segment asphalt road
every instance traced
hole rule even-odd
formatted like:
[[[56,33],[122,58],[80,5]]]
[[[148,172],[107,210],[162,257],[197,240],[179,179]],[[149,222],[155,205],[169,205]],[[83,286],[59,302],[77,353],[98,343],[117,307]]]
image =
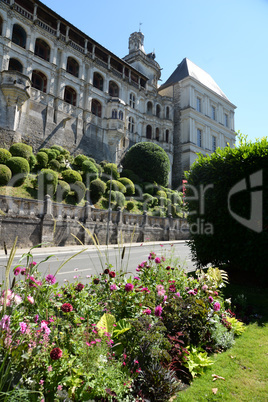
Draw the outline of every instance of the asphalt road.
[[[143,261],[147,260],[150,252],[153,251],[159,256],[163,256],[167,259],[172,258],[175,265],[175,260],[184,269],[188,271],[196,270],[191,258],[190,249],[185,241],[174,241],[176,242],[149,243],[126,245],[123,258],[122,260],[123,246],[120,247],[111,245],[107,248],[106,246],[102,246],[97,250],[95,246],[80,246],[49,248],[37,248],[32,250],[33,260],[37,263],[47,258],[47,260],[39,265],[39,270],[43,276],[50,274],[56,275],[57,281],[61,284],[67,281],[73,282],[78,280],[79,282],[86,283],[89,279],[89,275],[93,276],[100,274],[106,267],[110,263],[115,271],[122,270],[129,275],[136,274],[136,267]],[[3,281],[7,262],[7,257],[2,250],[0,253],[0,280]],[[12,264],[12,268],[19,264],[24,267],[26,259],[21,262],[19,260],[23,253],[29,250],[18,250]],[[9,280],[13,280],[13,275],[11,275]]]

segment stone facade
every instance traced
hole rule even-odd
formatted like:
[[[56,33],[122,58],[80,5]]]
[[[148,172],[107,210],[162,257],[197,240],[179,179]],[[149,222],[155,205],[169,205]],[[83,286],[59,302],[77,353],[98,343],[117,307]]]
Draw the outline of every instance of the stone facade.
[[[204,150],[211,150],[209,135],[217,135],[217,145],[223,146],[227,136],[232,146],[234,142],[233,119],[234,106],[225,98],[223,108],[232,118],[232,125],[225,132],[213,123],[213,128],[206,131],[210,123],[205,114],[199,122],[206,132],[207,139],[203,146],[198,146],[195,133],[190,133],[196,121],[193,100],[186,102],[190,87],[193,94],[199,92],[207,105],[212,100],[221,113],[219,105],[223,98],[189,75],[190,83],[184,81],[172,82],[159,88],[158,83],[162,72],[154,53],[146,54],[144,48],[144,35],[140,32],[134,32],[129,39],[129,54],[121,59],[86,35],[37,0],[1,0],[0,7],[0,134],[7,147],[14,141],[22,141],[32,145],[36,152],[38,148],[59,144],[69,149],[73,154],[84,153],[93,157],[98,161],[106,159],[118,163],[128,148],[139,141],[151,141],[160,145],[168,154],[170,161],[174,184],[194,159],[197,151]]]

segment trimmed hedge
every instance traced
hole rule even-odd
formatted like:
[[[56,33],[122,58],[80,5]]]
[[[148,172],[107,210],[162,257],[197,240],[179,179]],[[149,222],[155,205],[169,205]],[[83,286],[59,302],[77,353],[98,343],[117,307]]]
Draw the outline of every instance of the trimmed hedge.
[[[12,156],[12,155],[8,150],[1,148],[0,149],[0,164],[6,164],[6,163]]]
[[[69,169],[70,170],[65,170],[61,173],[64,181],[65,181],[70,184],[75,182],[78,181],[82,182],[82,178],[81,174],[73,170]]]
[[[141,181],[138,175],[137,175],[131,170],[127,169],[123,169],[121,173],[121,177],[123,178],[124,177],[129,178],[133,183],[138,184],[141,182]]]
[[[61,168],[61,166],[60,162],[55,159],[52,159],[49,163],[49,168],[50,168],[55,171],[58,172],[60,172]]]
[[[86,191],[86,187],[84,183],[80,181],[76,181],[75,183],[71,184],[71,189],[74,193],[74,196],[76,203],[80,203],[81,201],[85,196]]]
[[[11,146],[9,150],[13,157],[21,157],[26,159],[29,160],[30,156],[32,153],[32,147],[26,144],[22,143],[16,143],[12,145]]]
[[[90,160],[85,160],[82,164],[81,168],[85,176],[87,182],[98,178],[98,169],[95,164]]]
[[[19,186],[23,183],[26,177],[30,171],[29,163],[28,162],[25,158],[21,157],[11,157],[7,162],[6,164],[10,169],[12,173],[12,176],[19,175],[19,178],[13,178],[16,180],[13,185]]]
[[[43,191],[44,196],[48,194],[52,197],[56,192],[58,183],[58,176],[56,172],[50,169],[44,169],[38,174],[36,183],[38,187],[39,191]]]
[[[77,166],[81,168],[83,163],[84,162],[89,160],[89,159],[86,155],[82,154],[77,155],[74,159],[74,162],[73,163]]]
[[[123,184],[125,186],[126,190],[125,194],[128,196],[135,194],[135,186],[133,182],[129,179],[125,177],[121,177],[123,178],[119,178],[118,181],[119,182]]]
[[[154,182],[164,186],[168,184],[168,178],[170,170],[170,162],[168,156],[164,150],[158,145],[151,142],[140,142],[131,147],[126,154],[122,162],[124,169],[129,169],[133,171],[141,178],[145,181],[153,183]]]
[[[120,175],[117,169],[117,165],[113,163],[107,163],[107,164],[103,166],[103,170],[106,176],[106,180],[110,180],[109,179],[111,176],[112,173],[112,178],[116,180],[120,177]]]
[[[93,203],[94,204],[98,202],[101,197],[102,197],[106,190],[106,183],[99,179],[95,179],[97,180],[93,180],[90,184],[90,198]]]
[[[128,201],[126,204],[126,208],[129,212],[130,211],[134,208],[135,205],[133,201]]]
[[[190,225],[192,238],[190,242],[191,250],[197,263],[202,266],[210,263],[216,266],[227,263],[238,270],[249,270],[253,275],[257,272],[268,275],[267,265],[268,221],[268,140],[264,139],[255,143],[247,143],[240,137],[240,146],[233,149],[229,147],[219,149],[210,156],[205,157],[200,155],[186,176],[189,184],[195,188],[196,193],[194,196],[192,188],[187,188],[186,194],[188,198],[189,215],[188,220]],[[256,206],[253,204],[256,199]]]
[[[9,167],[5,165],[1,164],[0,165],[0,185],[3,186],[7,185],[10,180],[11,180],[12,174],[12,173]]]
[[[34,154],[31,154],[28,161],[29,162],[30,170],[31,172],[37,163],[37,160]]]
[[[70,185],[66,182],[62,180],[58,180],[58,184],[56,194],[56,200],[57,202],[61,202],[62,200],[66,198],[70,191]]]
[[[36,154],[36,158],[38,167],[42,168],[46,168],[48,164],[48,156],[46,152],[42,151],[41,151]]]
[[[112,180],[112,184],[111,185],[112,190],[121,192],[121,193],[125,194],[126,192],[126,188],[120,181],[116,180]],[[111,182],[109,179],[106,184],[107,188],[106,190],[108,194],[110,190],[110,182]]]

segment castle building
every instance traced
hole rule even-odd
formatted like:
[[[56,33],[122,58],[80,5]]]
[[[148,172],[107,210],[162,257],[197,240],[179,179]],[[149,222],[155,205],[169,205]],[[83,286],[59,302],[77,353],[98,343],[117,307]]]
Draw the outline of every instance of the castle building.
[[[144,35],[140,32],[131,33],[129,40],[129,53],[124,58],[120,58],[82,32],[38,0],[0,0],[0,136],[3,146],[20,141],[31,144],[36,152],[39,148],[57,144],[66,147],[73,153],[85,153],[99,161],[104,159],[118,163],[130,146],[142,141],[151,141],[161,146],[169,156],[172,172],[170,179],[174,186],[179,185],[184,171],[188,169],[194,160],[197,152],[210,153],[218,147],[233,146],[235,141],[234,122],[234,106],[208,74],[189,60],[184,59],[165,83],[159,87],[158,82],[161,75],[161,69],[153,53],[146,54],[144,47]]]

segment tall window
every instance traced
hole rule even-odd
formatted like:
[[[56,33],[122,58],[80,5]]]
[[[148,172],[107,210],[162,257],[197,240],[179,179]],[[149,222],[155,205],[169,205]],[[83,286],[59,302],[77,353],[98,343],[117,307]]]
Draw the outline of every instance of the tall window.
[[[36,55],[43,59],[47,61],[49,61],[50,57],[50,46],[43,40],[39,38],[37,38],[35,44],[35,55]]]
[[[159,119],[160,118],[161,112],[161,108],[159,104],[157,104],[156,109],[156,115]]]
[[[19,25],[18,24],[14,24],[13,28],[12,37],[12,42],[23,48],[27,47],[26,46],[26,33],[24,29]]]
[[[3,20],[1,16],[0,17],[0,35],[2,36],[3,22]]]
[[[93,86],[98,89],[102,91],[103,91],[103,78],[98,72],[94,72],[93,79]]]
[[[152,115],[152,102],[148,102],[147,105],[147,114]]]
[[[214,120],[216,120],[216,109],[213,105],[211,108],[211,118]]]
[[[170,110],[169,107],[166,107],[166,119],[169,119],[170,114]]]
[[[197,97],[196,100],[196,110],[199,112],[201,112],[201,98]]]
[[[112,117],[113,119],[117,119],[117,111],[118,110],[114,109],[112,111]]]
[[[119,88],[117,84],[115,82],[111,81],[109,83],[109,95],[113,97],[119,97]]]
[[[135,108],[135,95],[132,93],[130,93],[129,100],[130,108],[131,106],[134,110]]]
[[[68,57],[67,62],[66,71],[76,77],[80,76],[79,75],[79,65],[77,61],[71,57]]]
[[[120,109],[118,116],[119,114],[119,119],[122,120],[123,120],[123,113]]]
[[[197,129],[197,145],[198,147],[202,147],[202,131],[199,129]]]
[[[152,137],[152,129],[151,125],[147,125],[146,128],[146,137],[147,139],[151,139]]]
[[[224,114],[224,121],[225,127],[228,127],[228,114]]]
[[[212,151],[215,152],[216,150],[217,145],[216,142],[216,136],[212,136]]]
[[[101,117],[102,112],[102,108],[101,104],[98,100],[94,99],[93,98],[92,103],[91,110],[92,114],[96,115],[97,117]]]
[[[168,144],[169,141],[169,130],[166,130],[165,135],[165,139]]]
[[[128,130],[130,133],[134,133],[134,118],[130,116],[129,119],[128,126]]]
[[[77,96],[76,91],[72,88],[68,86],[65,87],[64,96],[64,101],[74,106],[76,106],[76,100]]]
[[[32,87],[37,89],[43,92],[47,92],[47,78],[42,72],[35,70],[33,70],[32,77]]]
[[[160,136],[160,132],[158,127],[157,129],[156,127],[155,136],[156,141],[159,141]]]
[[[23,72],[23,68],[22,64],[16,59],[12,58],[9,61],[9,65],[8,70],[11,71],[17,71],[21,73]]]

